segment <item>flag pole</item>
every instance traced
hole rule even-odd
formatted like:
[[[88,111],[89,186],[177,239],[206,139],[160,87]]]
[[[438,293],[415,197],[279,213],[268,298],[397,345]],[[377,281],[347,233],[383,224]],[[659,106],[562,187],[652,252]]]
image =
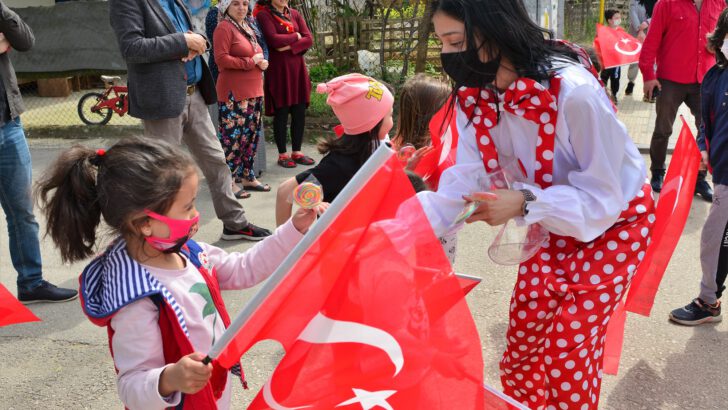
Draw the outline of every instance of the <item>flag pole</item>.
[[[203,361],[206,364],[217,358],[237,333],[253,314],[260,305],[284,278],[308,249],[333,222],[345,207],[355,196],[371,177],[394,153],[386,144],[381,144],[339,194],[331,205],[311,227],[307,233],[282,262],[272,275],[266,280],[261,288],[246,305],[212,347]]]
[[[604,20],[605,4],[605,0],[600,0],[599,17],[599,22],[600,24],[604,24]]]

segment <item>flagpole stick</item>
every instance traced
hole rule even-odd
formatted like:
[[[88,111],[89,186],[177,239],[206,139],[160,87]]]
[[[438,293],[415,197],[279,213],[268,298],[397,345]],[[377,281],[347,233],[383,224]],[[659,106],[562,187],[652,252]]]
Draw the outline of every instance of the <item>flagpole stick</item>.
[[[212,347],[204,360],[210,360],[217,359],[221,353],[260,305],[284,278],[308,249],[326,230],[340,214],[345,207],[354,197],[371,177],[394,153],[386,144],[380,144],[379,148],[375,151],[344,188],[330,206],[310,228],[308,232],[292,250],[270,277],[264,282],[261,288],[246,305]]]
[[[605,4],[605,0],[600,0],[599,17],[599,22],[600,24],[604,24],[604,18]]]

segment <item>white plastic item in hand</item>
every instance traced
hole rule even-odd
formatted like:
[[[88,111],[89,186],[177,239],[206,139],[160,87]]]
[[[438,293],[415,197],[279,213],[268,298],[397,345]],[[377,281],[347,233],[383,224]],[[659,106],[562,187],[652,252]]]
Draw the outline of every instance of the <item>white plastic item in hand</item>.
[[[488,255],[495,263],[503,265],[513,265],[521,263],[533,257],[548,238],[548,232],[539,224],[528,225],[522,220],[511,219],[502,226],[488,249]],[[481,189],[485,192],[501,189],[512,189],[513,183],[518,182],[524,182],[526,178],[517,159],[501,161],[498,168],[479,179],[478,183]]]

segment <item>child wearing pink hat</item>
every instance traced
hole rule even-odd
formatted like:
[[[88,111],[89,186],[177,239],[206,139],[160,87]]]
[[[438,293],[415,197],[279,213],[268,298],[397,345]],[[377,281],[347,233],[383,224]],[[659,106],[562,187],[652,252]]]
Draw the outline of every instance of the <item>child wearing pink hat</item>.
[[[341,123],[344,133],[340,138],[332,136],[318,143],[319,152],[325,155],[318,165],[299,174],[283,182],[278,188],[276,203],[276,221],[279,226],[290,218],[292,210],[290,199],[293,191],[297,186],[308,179],[315,178],[322,187],[325,202],[332,202],[339,193],[384,139],[393,126],[392,111],[394,97],[386,86],[373,78],[356,73],[338,77],[326,83],[319,84],[316,89],[318,93],[328,94],[327,104],[331,106],[335,114]]]

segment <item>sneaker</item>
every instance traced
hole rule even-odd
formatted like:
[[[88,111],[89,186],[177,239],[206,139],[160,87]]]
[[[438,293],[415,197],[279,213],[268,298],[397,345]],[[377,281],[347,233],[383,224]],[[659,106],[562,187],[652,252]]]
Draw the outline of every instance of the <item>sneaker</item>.
[[[689,304],[681,308],[673,310],[669,315],[669,319],[676,323],[689,326],[693,326],[708,323],[720,322],[722,320],[720,302],[719,300],[714,307],[704,302],[700,298],[696,298]]]
[[[652,176],[650,182],[653,191],[657,193],[661,192],[664,180],[664,170],[657,170],[652,172]]]
[[[628,84],[625,90],[625,95],[628,96],[632,95],[634,89],[634,85],[636,85],[632,82],[628,82]]]
[[[72,300],[78,298],[78,292],[73,289],[60,288],[44,280],[43,280],[39,286],[31,290],[18,290],[18,300],[24,304],[29,304],[43,302],[63,302]]]
[[[704,200],[708,202],[712,202],[713,198],[713,191],[709,183],[706,180],[702,179],[697,181],[695,187],[694,191],[695,195],[699,195]]]
[[[223,232],[221,239],[226,240],[239,240],[243,239],[251,241],[259,241],[271,235],[270,231],[264,228],[259,227],[249,222],[245,228],[238,230],[234,230],[224,227]]]

